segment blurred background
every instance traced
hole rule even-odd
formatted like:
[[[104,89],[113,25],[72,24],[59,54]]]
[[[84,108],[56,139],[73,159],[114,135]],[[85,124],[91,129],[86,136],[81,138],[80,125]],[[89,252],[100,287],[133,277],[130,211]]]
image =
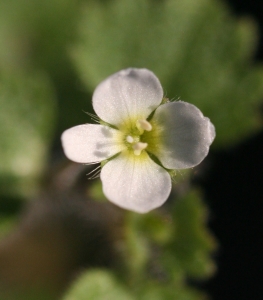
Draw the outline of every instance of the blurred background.
[[[263,232],[262,212],[263,188],[263,37],[263,5],[261,1],[212,0],[0,0],[0,300],[119,300],[167,300],[203,300],[263,299],[262,276],[263,265],[261,240]],[[99,178],[89,181],[87,175],[94,167],[72,163],[65,158],[60,143],[61,133],[67,128],[92,121],[85,112],[93,113],[91,102],[92,93],[97,84],[111,74],[127,67],[141,67],[151,69],[161,81],[167,98],[181,99],[194,104],[215,124],[217,135],[207,158],[197,167],[192,170],[177,172],[170,197],[163,207],[144,215],[122,210],[109,202],[103,195]]]

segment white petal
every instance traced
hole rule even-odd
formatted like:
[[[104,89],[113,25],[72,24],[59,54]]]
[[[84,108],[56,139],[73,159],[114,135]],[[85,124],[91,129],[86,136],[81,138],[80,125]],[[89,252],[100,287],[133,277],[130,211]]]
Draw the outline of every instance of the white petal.
[[[116,73],[112,75],[98,85],[93,94],[93,106],[96,113],[102,120],[118,127],[124,125],[128,126],[130,121],[134,122],[134,120],[140,119],[145,120],[155,108],[161,103],[163,95],[162,87],[157,77],[150,71],[146,69],[141,69],[129,68]]]
[[[165,202],[169,195],[171,190],[171,178],[167,171],[151,160],[146,152],[145,152],[138,156],[131,154],[127,154],[127,150],[115,158],[109,161],[102,169],[101,174],[101,178],[103,185],[103,190],[106,196],[110,201],[123,208],[141,213],[145,213],[160,206]]]
[[[66,156],[71,160],[76,162],[83,163],[99,162],[108,158],[116,154],[124,149],[124,144],[121,140],[121,135],[120,131],[111,128],[107,126],[98,125],[90,124],[86,124],[73,127],[63,132],[61,137],[62,141],[62,145]]]
[[[159,139],[160,147],[154,147],[152,152],[159,158],[164,167],[171,169],[182,169],[194,167],[200,163],[207,155],[211,144],[215,137],[215,128],[208,118],[204,117],[200,110],[193,105],[185,102],[180,101],[165,104],[158,107],[151,122],[160,127]]]

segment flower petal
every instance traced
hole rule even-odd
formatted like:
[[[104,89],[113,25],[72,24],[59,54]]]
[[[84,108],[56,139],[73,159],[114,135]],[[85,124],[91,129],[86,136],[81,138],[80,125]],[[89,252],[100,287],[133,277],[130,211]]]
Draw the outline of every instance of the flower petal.
[[[138,156],[133,155],[131,152],[126,151],[107,163],[102,169],[101,174],[101,178],[103,185],[103,190],[106,196],[110,201],[123,208],[141,213],[145,213],[160,206],[165,202],[169,195],[171,190],[171,178],[167,171],[151,160],[146,152],[144,152]]]
[[[111,157],[124,149],[124,143],[121,142],[121,135],[120,131],[111,128],[107,126],[90,124],[86,124],[73,127],[63,132],[61,137],[62,141],[62,144],[65,154],[70,160],[81,163],[86,163],[99,162]]]
[[[112,75],[99,84],[95,90],[93,96],[93,107],[98,116],[104,121],[115,126],[119,127],[123,125],[130,125],[130,122],[139,119],[146,119],[155,108],[161,103],[163,95],[163,89],[157,77],[150,71],[146,69],[141,69],[129,68],[116,73]]]
[[[158,107],[151,122],[160,131],[156,134],[160,147],[148,147],[149,151],[156,155],[165,168],[174,169],[182,169],[194,167],[200,163],[206,156],[208,154],[209,148],[215,137],[215,128],[208,118],[204,117],[200,110],[193,105],[182,101],[168,103]]]

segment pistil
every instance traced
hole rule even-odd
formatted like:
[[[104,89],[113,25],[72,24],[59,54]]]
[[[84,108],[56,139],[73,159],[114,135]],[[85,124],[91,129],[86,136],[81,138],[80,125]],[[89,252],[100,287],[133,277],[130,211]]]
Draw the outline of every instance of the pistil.
[[[133,143],[134,142],[134,138],[131,136],[129,135],[126,137],[126,141],[129,143]]]

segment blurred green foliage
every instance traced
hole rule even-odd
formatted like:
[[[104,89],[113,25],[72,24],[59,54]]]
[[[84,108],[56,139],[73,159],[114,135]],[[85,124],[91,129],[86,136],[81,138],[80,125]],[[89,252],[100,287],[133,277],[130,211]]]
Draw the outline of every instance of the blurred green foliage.
[[[28,68],[30,66],[36,66],[50,71],[50,75],[54,76],[58,73],[62,76],[62,72],[67,68],[66,64],[67,46],[74,38],[76,19],[78,15],[78,1],[66,0],[47,0],[43,1],[23,0],[0,0],[0,34],[2,42],[0,44],[0,67],[6,69]]]
[[[192,191],[172,203],[169,210],[156,210],[149,214],[142,215],[131,212],[127,213],[124,229],[124,248],[122,254],[125,267],[121,266],[114,274],[105,270],[90,270],[84,273],[76,282],[65,297],[65,300],[72,299],[84,299],[85,295],[89,299],[121,299],[125,290],[127,294],[127,299],[171,299],[190,300],[205,299],[205,295],[187,286],[187,279],[204,280],[213,274],[215,266],[210,255],[216,247],[216,243],[206,228],[207,211],[205,206],[200,199],[199,193]]]
[[[192,191],[181,199],[174,205],[173,212],[171,213],[174,218],[174,233],[171,240],[167,243],[166,247],[167,261],[166,259],[167,266],[172,265],[174,260],[179,260],[174,264],[179,266],[181,270],[185,275],[187,277],[198,279],[203,279],[209,277],[214,271],[215,266],[210,257],[210,255],[215,248],[215,242],[205,227],[205,223],[207,219],[207,212],[205,206],[202,202],[198,193]]]
[[[0,185],[1,195],[20,196],[26,197],[32,194],[37,188],[37,180],[43,173],[53,130],[54,130],[55,110],[54,94],[48,78],[38,73],[32,74],[19,72],[13,73],[4,72],[0,77],[0,108],[0,155],[1,159],[0,168]]]
[[[153,284],[148,286],[145,282],[145,290],[142,295],[134,296],[112,273],[106,270],[97,270],[95,269],[84,273],[74,285],[68,293],[62,300],[113,300],[150,300],[148,299],[157,300],[175,299],[186,300],[205,299],[201,294],[196,291],[189,289],[183,289],[179,287],[175,286],[165,286]]]
[[[97,84],[106,77],[126,67],[141,67],[151,69],[160,80],[164,88],[165,96],[175,99],[179,98],[196,105],[215,124],[217,135],[213,147],[218,149],[232,146],[260,128],[257,110],[263,95],[263,67],[252,63],[253,52],[256,46],[257,36],[256,26],[251,19],[235,20],[225,5],[218,0],[168,0],[164,1],[144,0],[44,0],[0,0],[0,236],[4,235],[13,225],[22,200],[27,200],[41,190],[41,180],[49,167],[48,158],[57,154],[60,134],[65,128],[90,121],[83,112],[92,110],[91,95]],[[204,294],[189,286],[188,280],[204,280],[213,274],[215,267],[211,255],[216,247],[216,243],[206,228],[207,210],[202,200],[202,193],[196,192],[191,185],[191,177],[189,173],[184,179],[187,183],[183,193],[172,194],[171,199],[162,209],[143,215],[128,212],[124,213],[123,235],[121,239],[122,249],[117,269],[92,269],[84,272],[64,297],[65,300],[98,299],[125,299],[160,300],[165,299],[191,300],[204,299]],[[87,194],[97,200],[103,200],[100,183],[95,183]],[[45,295],[37,295],[36,299],[45,299]],[[180,191],[181,182],[174,186]]]
[[[129,293],[114,276],[111,272],[104,270],[93,270],[83,274],[77,282],[68,293],[64,299],[65,300],[70,300],[74,299],[83,300],[89,299],[90,300],[102,300],[109,299],[122,300],[124,299],[131,300],[135,299]]]

